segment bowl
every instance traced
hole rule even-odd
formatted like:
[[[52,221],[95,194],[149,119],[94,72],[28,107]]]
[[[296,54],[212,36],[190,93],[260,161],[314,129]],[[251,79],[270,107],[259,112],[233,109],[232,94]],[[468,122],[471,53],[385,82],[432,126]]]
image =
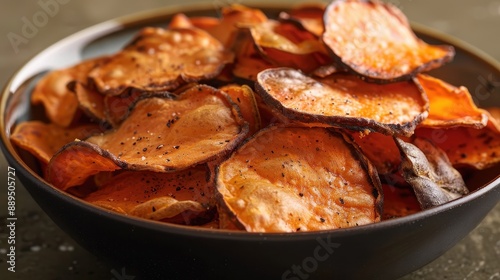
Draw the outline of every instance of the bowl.
[[[116,266],[126,268],[127,274],[143,279],[394,279],[420,268],[443,254],[475,228],[500,199],[500,181],[498,168],[472,173],[467,182],[474,190],[469,195],[446,204],[405,217],[353,228],[316,232],[286,233],[253,233],[188,227],[145,220],[106,211],[52,187],[41,178],[31,156],[13,147],[9,139],[12,129],[18,122],[37,117],[40,113],[30,107],[29,96],[35,82],[49,70],[68,66],[84,59],[114,52],[123,46],[143,26],[164,26],[174,13],[183,12],[190,16],[217,15],[211,5],[186,8],[169,8],[108,21],[81,31],[56,43],[33,58],[16,73],[4,88],[0,107],[1,147],[10,165],[16,170],[16,174],[34,199],[56,224],[90,252]],[[413,25],[416,32],[425,41],[436,44],[450,44],[456,47],[456,56],[453,62],[430,73],[453,84],[467,86],[480,106],[500,106],[500,87],[491,86],[492,81],[500,81],[500,65],[474,48],[445,35],[439,34],[421,26]],[[287,7],[258,5],[270,16],[275,16]]]

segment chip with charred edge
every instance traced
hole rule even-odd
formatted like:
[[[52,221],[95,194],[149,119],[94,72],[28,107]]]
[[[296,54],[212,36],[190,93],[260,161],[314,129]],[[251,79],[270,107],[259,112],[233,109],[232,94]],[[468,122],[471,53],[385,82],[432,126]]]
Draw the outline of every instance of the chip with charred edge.
[[[429,100],[429,116],[418,126],[427,127],[440,127],[447,128],[457,126],[469,126],[475,128],[481,128],[485,126],[488,120],[487,116],[474,103],[468,89],[462,86],[458,88],[447,83],[439,79],[423,74],[419,74],[416,79],[425,92]]]
[[[256,132],[261,129],[261,122],[258,105],[253,91],[250,87],[245,85],[241,86],[236,84],[232,84],[221,87],[220,89],[228,94],[231,98],[239,107],[241,114],[243,118],[249,125],[249,135],[252,135]]]
[[[64,128],[52,123],[44,123],[40,121],[26,121],[28,122],[23,122],[16,126],[10,138],[18,147],[28,151],[43,163],[47,164],[51,158],[60,148],[76,139],[84,139],[92,135],[103,132],[99,125],[91,124],[82,125],[69,128]]]
[[[233,61],[233,54],[225,49],[219,41],[203,30],[195,28],[187,28],[165,29],[149,27],[143,29],[132,43],[120,52],[110,57],[109,61],[95,68],[89,73],[89,77],[97,87],[100,92],[109,95],[118,95],[129,89],[135,89],[147,91],[161,91],[172,90],[183,84],[212,78],[218,75],[225,65]]]
[[[105,109],[104,98],[105,96],[98,92],[80,83],[75,83],[73,86],[73,90],[76,95],[80,109],[91,119],[103,122],[106,121]]]
[[[281,22],[273,20],[269,20],[263,23],[253,25],[249,27],[250,32],[258,51],[268,60],[279,66],[296,68],[305,72],[311,72],[323,65],[332,63],[327,51],[322,43],[316,36],[292,22]]]
[[[140,98],[148,95],[148,93],[140,92],[142,91],[133,90],[117,95],[108,95],[104,96],[104,114],[107,122],[114,127],[118,127],[128,114],[131,106]]]
[[[322,37],[324,42],[329,48],[333,57],[340,63],[344,65],[365,79],[372,82],[385,83],[396,81],[408,80],[418,73],[436,68],[451,60],[455,52],[453,46],[429,45],[417,37],[413,32],[404,14],[395,6],[376,0],[362,0],[356,1],[334,0],[326,9],[324,17],[325,31]]]
[[[326,7],[324,3],[306,3],[295,7],[288,12],[281,12],[279,16],[280,20],[294,21],[300,24],[307,30],[319,38],[323,34],[324,30],[324,25],[323,18]]]
[[[115,155],[122,161],[127,162],[127,169],[136,170],[145,170],[161,172],[180,170],[218,158],[228,153],[241,141],[248,131],[248,125],[242,118],[236,105],[232,103],[226,93],[203,84],[189,89],[178,96],[159,97],[152,96],[141,99],[134,105],[128,117],[123,121],[119,127],[102,135],[92,137],[86,140],[95,144]]]
[[[204,212],[214,207],[213,190],[213,185],[207,182],[208,172],[206,166],[201,165],[182,171],[169,173],[125,171],[109,179],[96,191],[87,196],[84,200],[108,209],[127,214],[139,217],[156,220],[160,220],[173,217],[186,211]]]
[[[68,68],[53,71],[49,73],[40,80],[33,91],[31,98],[31,102],[34,104],[42,104],[45,109],[45,113],[50,121],[60,126],[65,127],[69,126],[78,114],[78,100],[74,93],[69,90],[67,86],[69,82],[77,81],[83,83],[87,83],[87,74],[95,67],[104,61],[107,58],[98,58],[85,61]]]
[[[305,128],[272,126],[262,130],[232,154],[230,158],[219,166],[216,177],[216,197],[219,204],[219,212],[226,213],[220,215],[221,227],[234,222],[244,229],[251,232],[288,232],[322,230],[349,227],[380,221],[382,202],[382,195],[380,182],[374,168],[369,162],[344,135],[321,128]]]
[[[486,127],[480,129],[476,129],[468,127],[457,127],[446,129],[417,128],[415,132],[416,136],[430,140],[438,147],[445,151],[450,161],[456,168],[467,167],[471,167],[475,169],[485,169],[494,165],[500,163],[500,131],[498,125],[493,120],[489,119]]]
[[[408,136],[412,135],[415,128],[427,115],[428,105],[427,100],[416,84],[412,81],[403,82],[380,85],[365,82],[352,75],[338,73],[323,79],[313,79],[294,69],[286,68],[275,68],[262,71],[257,76],[256,91],[263,99],[267,103],[275,107],[289,118],[310,123],[324,123],[336,127],[343,127],[363,131],[369,130],[389,135],[401,135]]]
[[[401,161],[399,150],[394,142],[393,137],[379,133],[373,132],[366,135],[359,132],[352,132],[351,134],[354,141],[360,148],[363,153],[375,166],[378,172],[381,176],[395,172],[399,168]]]
[[[118,159],[113,155],[94,144],[84,141],[74,141],[62,147],[51,159],[47,167],[47,171],[45,175],[45,179],[54,186],[62,190],[66,190],[71,187],[78,186],[82,184],[91,176],[101,172],[119,170],[127,165]]]
[[[430,141],[419,138],[414,139],[413,143],[409,143],[395,137],[396,144],[400,150],[402,159],[402,165],[403,175],[405,179],[412,187],[419,202],[422,209],[427,209],[449,202],[462,196],[468,194],[468,190],[464,182],[460,173],[453,167],[444,151],[433,145]]]

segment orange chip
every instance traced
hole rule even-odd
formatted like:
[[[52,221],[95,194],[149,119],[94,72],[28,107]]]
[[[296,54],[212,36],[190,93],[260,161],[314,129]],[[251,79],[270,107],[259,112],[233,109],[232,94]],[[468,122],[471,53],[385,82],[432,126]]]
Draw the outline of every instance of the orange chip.
[[[429,116],[419,125],[423,127],[442,127],[447,128],[455,126],[469,126],[475,128],[481,128],[485,126],[488,119],[486,115],[475,105],[469,92],[466,87],[455,87],[439,79],[420,73],[417,77],[418,82],[423,88],[429,100]]]
[[[50,121],[60,126],[65,127],[69,126],[76,117],[78,108],[78,100],[74,93],[67,88],[68,83],[75,81],[86,84],[89,71],[104,61],[106,58],[98,58],[96,59],[91,59],[65,69],[57,70],[50,72],[39,81],[32,93],[31,100],[33,104],[41,104],[45,107],[45,112]]]
[[[445,151],[452,164],[456,167],[471,167],[477,169],[485,169],[494,165],[500,163],[500,132],[499,128],[494,120],[489,119],[486,127],[480,129],[476,129],[468,127],[458,127],[446,129],[417,128],[415,132],[416,136],[430,140],[438,147]]]
[[[339,62],[369,81],[384,83],[409,79],[418,73],[436,68],[451,60],[454,55],[454,48],[450,46],[435,46],[426,44],[414,34],[404,14],[396,6],[378,1],[368,1],[362,0],[354,1],[335,0],[326,8],[325,17],[325,31],[322,37],[334,57]]]
[[[250,34],[247,30],[243,30],[238,33],[239,36],[234,47],[236,56],[232,71],[233,75],[236,77],[251,81],[255,81],[258,73],[266,69],[275,67],[275,65],[268,61],[264,60],[260,53],[258,53],[255,46]]]
[[[219,166],[216,179],[221,227],[235,223],[250,232],[288,232],[322,230],[356,226],[379,221],[382,201],[380,182],[374,169],[351,143],[341,135],[322,128],[298,128],[277,126],[263,129],[232,154],[230,158]]]
[[[136,89],[146,91],[163,91],[172,90],[183,84],[212,78],[218,75],[225,65],[233,61],[233,54],[227,51],[221,43],[203,30],[195,28],[162,29],[149,27],[142,30],[135,40],[120,52],[112,56],[108,62],[101,65],[92,70],[89,75],[99,91],[108,95],[118,95],[129,89]]]
[[[299,23],[307,30],[316,36],[320,38],[324,31],[324,25],[323,18],[326,7],[324,3],[304,3],[306,4],[301,4],[295,7],[288,12],[283,12],[279,15],[281,20],[288,20],[293,21]]]
[[[401,161],[399,150],[394,142],[393,137],[374,132],[365,135],[359,132],[357,133],[352,133],[353,140],[357,143],[363,153],[374,165],[380,175],[390,174],[394,172],[399,168]]]
[[[240,25],[254,24],[264,22],[268,19],[266,16],[260,9],[253,9],[242,5],[234,4],[223,8],[222,9],[222,17],[218,24],[210,26],[212,24],[200,24],[200,20],[196,18],[192,19],[198,27],[204,26],[204,30],[205,30],[220,41],[225,47],[229,47],[234,44],[238,31]],[[202,23],[206,23],[208,20],[204,19]]]
[[[92,119],[103,122],[106,121],[105,108],[104,100],[104,96],[95,90],[89,88],[89,87],[79,83],[75,83],[73,87],[73,91],[75,92],[78,102],[79,106],[86,115]]]
[[[314,79],[303,74],[299,71],[288,68],[276,68],[259,72],[257,80],[256,91],[263,99],[267,103],[275,107],[289,118],[308,123],[321,123],[336,127],[343,127],[360,131],[374,131],[390,135],[394,134],[408,136],[413,134],[414,129],[427,115],[428,104],[425,97],[416,84],[411,81],[380,85],[365,82],[355,76],[338,73],[323,79]]]
[[[489,125],[500,133],[500,108],[496,107],[490,107],[483,111],[488,117],[489,123]]]
[[[411,187],[399,187],[386,184],[382,184],[384,195],[383,218],[385,220],[407,216],[421,211],[420,205]]]
[[[127,116],[132,105],[142,96],[148,96],[148,94],[135,90],[129,91],[116,96],[112,95],[108,95],[104,97],[104,112],[106,119],[106,121],[114,127],[119,126]]]
[[[206,166],[199,166],[187,170],[170,173],[142,172],[134,171],[125,171],[109,179],[96,191],[87,196],[85,200],[110,210],[135,216],[155,220],[170,219],[180,214],[188,212],[202,213],[207,211],[214,207],[213,190],[213,185],[206,181],[208,171]],[[186,217],[193,218],[197,215],[191,216],[186,215]]]
[[[45,179],[54,186],[62,190],[66,190],[72,187],[81,185],[91,176],[101,172],[119,170],[127,165],[122,162],[113,155],[108,152],[103,150],[96,145],[85,141],[75,141],[66,145],[53,156],[48,164]]]
[[[231,151],[242,139],[248,133],[248,124],[242,120],[237,108],[230,101],[224,92],[208,86],[201,85],[189,89],[178,96],[157,97],[153,96],[139,100],[131,111],[129,116],[123,121],[119,127],[102,135],[92,137],[86,140],[95,144],[118,157],[122,161],[127,163],[127,169],[163,172],[183,169],[218,158]]]
[[[47,124],[40,121],[27,121],[17,125],[10,139],[19,147],[30,152],[42,162],[42,163],[47,164],[52,156],[64,145],[77,139],[84,139],[92,135],[103,132],[99,126],[92,124],[82,125],[69,128],[64,128],[52,123]]]
[[[185,14],[181,13],[176,13],[172,18],[168,26],[168,29],[183,28],[193,28],[194,26],[189,18]]]
[[[233,84],[219,88],[228,94],[235,103],[239,106],[241,114],[243,118],[249,125],[249,135],[252,135],[256,132],[261,129],[261,121],[258,107],[253,90],[249,87],[245,85],[241,86]]]
[[[253,39],[259,51],[266,59],[271,61],[278,66],[291,67],[307,72],[311,72],[325,64],[331,63],[331,60],[322,42],[316,36],[292,22],[281,22],[273,20],[268,21],[250,26],[249,29]]]

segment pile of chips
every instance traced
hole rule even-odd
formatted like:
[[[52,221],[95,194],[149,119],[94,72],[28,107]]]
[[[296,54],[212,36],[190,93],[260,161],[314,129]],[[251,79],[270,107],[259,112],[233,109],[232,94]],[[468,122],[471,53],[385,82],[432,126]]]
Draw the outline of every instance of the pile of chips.
[[[221,17],[188,17],[183,14],[174,15],[166,28],[145,27],[123,49],[112,55],[90,59],[68,68],[55,70],[42,77],[31,95],[32,105],[44,107],[46,118],[17,124],[10,139],[19,147],[32,153],[38,160],[46,183],[109,211],[165,222],[203,227],[260,232],[287,232],[324,230],[356,226],[404,216],[454,200],[470,192],[463,179],[464,170],[492,168],[500,162],[500,128],[497,109],[486,110],[477,108],[466,88],[454,86],[423,72],[442,66],[453,59],[454,47],[429,45],[415,35],[406,18],[395,6],[378,1],[336,0],[327,5],[303,4],[270,18],[261,10],[239,5],[224,7]]]

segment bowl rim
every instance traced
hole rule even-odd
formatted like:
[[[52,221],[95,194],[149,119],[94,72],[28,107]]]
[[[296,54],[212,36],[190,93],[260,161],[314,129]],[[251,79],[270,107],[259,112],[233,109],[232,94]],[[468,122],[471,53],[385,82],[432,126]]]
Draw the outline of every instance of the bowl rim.
[[[1,147],[8,162],[22,170],[36,182],[36,187],[42,188],[44,192],[49,192],[66,202],[112,220],[130,225],[160,232],[199,237],[202,233],[206,238],[221,239],[281,241],[299,240],[330,236],[335,237],[357,234],[363,234],[368,231],[380,230],[408,223],[416,223],[426,218],[460,206],[495,191],[500,192],[500,173],[488,183],[464,197],[433,208],[403,217],[391,219],[360,226],[320,231],[263,233],[217,229],[179,225],[144,219],[114,212],[99,207],[67,193],[48,184],[22,160],[9,139],[11,124],[6,124],[6,114],[5,110],[10,98],[30,75],[29,73],[37,73],[35,65],[38,60],[61,49],[65,50],[75,42],[81,44],[83,38],[89,41],[104,37],[118,31],[138,26],[149,22],[168,21],[169,17],[179,12],[200,12],[214,10],[214,5],[203,4],[181,5],[171,5],[158,9],[152,9],[115,18],[85,28],[54,43],[27,60],[11,77],[1,91],[0,111]],[[411,22],[414,32],[434,38],[451,45],[496,70],[500,75],[500,63],[483,51],[455,37],[438,31],[418,23]],[[261,9],[285,9],[288,5],[257,2],[252,2],[244,5]]]

